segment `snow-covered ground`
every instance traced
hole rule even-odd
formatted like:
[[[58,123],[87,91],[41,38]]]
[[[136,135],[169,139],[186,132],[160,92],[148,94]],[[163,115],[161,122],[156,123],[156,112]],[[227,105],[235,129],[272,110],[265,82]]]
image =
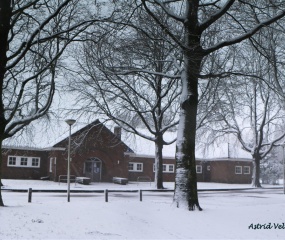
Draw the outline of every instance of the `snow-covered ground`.
[[[138,193],[109,193],[109,202],[105,202],[104,193],[71,193],[71,201],[67,202],[66,193],[33,193],[32,203],[28,203],[28,196],[26,192],[15,192],[3,191],[3,196],[6,207],[0,209],[0,239],[140,239],[285,239],[285,196],[282,189],[263,189],[261,190],[242,190],[215,192],[199,192],[200,203],[204,210],[191,212],[176,208],[172,203],[172,192],[162,193],[155,193],[143,192],[143,202],[139,201]],[[66,189],[66,183],[60,184],[48,181],[37,181],[7,180],[3,179],[4,188],[39,189]],[[71,183],[71,189],[107,189],[111,190],[120,189],[147,189],[155,187],[147,183],[131,183],[126,186],[108,183],[93,184],[88,186]],[[251,187],[247,185],[233,185],[209,183],[198,183],[199,189],[221,188],[232,188]],[[173,190],[173,182],[164,185]],[[263,229],[252,229],[258,227]]]

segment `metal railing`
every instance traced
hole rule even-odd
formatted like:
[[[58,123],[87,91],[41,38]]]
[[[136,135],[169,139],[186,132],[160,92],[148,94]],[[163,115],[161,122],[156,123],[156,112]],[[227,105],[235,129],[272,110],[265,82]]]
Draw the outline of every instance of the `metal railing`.
[[[104,194],[105,203],[109,201],[109,193],[139,193],[138,196],[140,201],[144,200],[143,199],[143,192],[161,193],[170,192],[174,192],[174,190],[172,189],[151,189],[129,190],[107,190],[109,189],[101,190],[86,190],[80,189],[82,190],[70,190],[71,193],[97,193]],[[66,193],[66,190],[60,189],[55,189],[51,190],[47,189],[37,189],[33,190],[32,188],[26,189],[7,189],[3,188],[0,190],[15,192],[28,192],[28,202],[32,202],[32,193]],[[245,191],[258,190],[255,188],[233,188],[231,189],[198,189],[198,192],[225,192],[234,191],[241,192]],[[282,187],[274,187],[270,188],[266,188],[263,190],[270,190],[268,189],[275,190],[282,189]]]

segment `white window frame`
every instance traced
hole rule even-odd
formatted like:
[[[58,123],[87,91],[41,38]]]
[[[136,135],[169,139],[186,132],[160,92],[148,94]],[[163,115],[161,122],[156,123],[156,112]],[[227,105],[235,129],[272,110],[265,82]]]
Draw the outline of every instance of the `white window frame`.
[[[50,158],[49,167],[49,172],[52,173],[53,171],[53,158]]]
[[[201,174],[202,172],[202,165],[196,165],[196,173]]]
[[[242,174],[242,166],[235,166],[235,174]],[[239,170],[238,171],[238,169],[239,169]]]
[[[250,166],[244,166],[244,174],[248,174],[246,175],[250,174],[251,171]]]
[[[174,164],[166,164],[168,165],[167,169],[169,173],[174,173],[175,169]],[[172,167],[172,170],[170,170],[170,167]]]
[[[134,169],[134,164],[131,162],[129,162],[128,165],[128,169],[129,171],[133,171]],[[130,168],[131,167],[133,168]]]
[[[17,158],[14,156],[8,156],[8,159],[7,166],[16,166],[17,164]],[[11,158],[11,163],[10,161]],[[13,165],[12,163],[13,161]]]
[[[37,157],[32,157],[32,162],[31,163],[32,167],[36,167],[39,166],[40,162],[40,159]],[[36,163],[36,165],[33,164]]]
[[[28,157],[21,157],[20,160],[20,165],[22,166],[26,166],[24,167],[28,166]]]
[[[131,172],[143,172],[143,163],[135,162],[129,162],[128,165],[128,171]],[[132,164],[133,168],[131,170],[130,168],[130,164]],[[139,169],[139,166],[141,166],[141,169]]]
[[[10,155],[12,156],[8,156],[7,166],[9,167],[13,167],[30,168],[40,168],[40,164],[41,160],[40,157],[36,157],[22,156],[14,156]],[[38,165],[34,166],[33,165],[33,159],[38,159]],[[27,164],[23,165],[22,164],[24,159],[27,159]],[[14,161],[15,159],[15,164],[11,164],[11,163],[10,159]]]
[[[163,173],[174,173],[174,168],[175,170],[174,165],[174,164],[163,164]],[[153,164],[153,172],[155,172],[155,164]],[[171,165],[173,170],[170,170],[170,169]]]

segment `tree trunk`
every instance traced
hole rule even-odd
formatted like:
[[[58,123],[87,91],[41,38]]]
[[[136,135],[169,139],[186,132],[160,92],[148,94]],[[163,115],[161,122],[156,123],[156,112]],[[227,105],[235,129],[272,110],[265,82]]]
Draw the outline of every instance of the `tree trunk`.
[[[194,100],[189,99],[186,106],[181,110],[177,141],[176,152],[176,168],[175,187],[175,191],[174,200],[178,207],[188,208],[188,210],[194,210],[196,206],[200,210],[202,210],[199,204],[198,198],[196,169],[195,152],[196,117],[197,105]]]
[[[0,102],[0,154],[1,152],[0,161],[0,181],[2,186],[2,180],[1,182],[2,176],[2,141],[4,137],[4,133],[6,124],[6,121],[4,113],[3,94],[4,78],[6,70],[7,58],[6,52],[8,48],[8,37],[10,29],[10,21],[12,9],[11,8],[11,0],[7,0],[3,1],[0,1],[0,43],[1,41],[0,48],[0,97],[1,95]],[[2,197],[2,192],[0,187],[0,206],[4,206],[4,203]]]
[[[196,120],[198,104],[198,81],[200,73],[202,59],[205,56],[200,42],[201,33],[199,27],[198,15],[199,1],[187,1],[186,4],[187,9],[186,14],[187,21],[184,21],[185,37],[183,52],[184,62],[184,71],[181,76],[182,82],[181,106],[176,149],[176,166],[175,189],[174,200],[178,207],[188,208],[188,210],[194,210],[196,206],[200,211],[202,209],[199,204],[197,187],[196,164],[195,154],[196,128],[197,123]]]
[[[155,180],[155,185],[157,189],[163,189],[163,159],[162,154],[163,144],[163,140],[161,135],[159,135],[156,140],[155,143]]]
[[[9,47],[8,46],[8,37],[10,29],[10,22],[12,10],[11,7],[11,0],[1,0],[0,3],[0,58],[0,97],[1,95],[0,102],[0,154],[1,152],[0,161],[0,181],[1,183],[2,175],[2,142],[4,134],[6,123],[4,112],[3,96],[4,78],[6,70],[7,58],[6,52]],[[0,206],[4,206],[4,204],[2,198],[1,187],[0,189]]]
[[[192,48],[197,50],[191,51],[188,50],[184,52],[184,57],[185,71],[182,75],[182,84],[181,105],[180,120],[178,130],[176,153],[176,167],[175,190],[174,200],[179,208],[181,206],[190,210],[194,210],[196,206],[199,210],[203,209],[199,206],[197,187],[196,164],[195,154],[196,122],[198,103],[198,79],[202,57],[202,55],[198,48]]]
[[[4,0],[0,1],[0,40],[1,44],[0,45],[0,75],[1,89],[0,87],[1,95],[1,99],[2,97],[3,83],[4,79],[4,75],[6,70],[7,58],[6,54],[8,47],[8,37],[10,29],[11,8],[11,0],[7,0],[3,1]]]
[[[253,157],[253,163],[252,180],[252,187],[260,188],[262,187],[260,183],[260,164],[261,158],[259,154],[254,154]]]
[[[2,141],[0,138],[0,177],[1,187],[2,185],[2,180],[1,182],[2,176]],[[0,186],[0,207],[3,207],[4,205],[4,203],[2,197],[2,191]]]

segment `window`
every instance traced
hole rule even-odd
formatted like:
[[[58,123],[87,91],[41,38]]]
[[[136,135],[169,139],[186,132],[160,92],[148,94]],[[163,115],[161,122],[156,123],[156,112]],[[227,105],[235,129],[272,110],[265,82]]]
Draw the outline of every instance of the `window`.
[[[35,167],[39,166],[39,158],[32,158],[32,166]]]
[[[244,174],[250,174],[250,166],[244,166]]]
[[[9,157],[8,166],[11,166],[16,165],[16,157]]]
[[[130,171],[134,170],[134,164],[133,163],[129,163],[128,168]]]
[[[27,166],[28,162],[28,158],[23,158],[22,156],[20,163],[21,166]]]
[[[141,163],[129,162],[128,167],[129,171],[134,172],[143,172],[143,164]]]
[[[173,173],[174,171],[174,164],[163,164],[163,172],[166,173]],[[153,164],[153,172],[155,172],[155,164]]]
[[[235,166],[235,174],[242,174],[242,166]]]
[[[17,167],[34,168],[39,168],[40,166],[40,159],[39,157],[35,157],[17,156],[8,156],[8,161],[7,166],[13,167]]]
[[[174,165],[172,164],[171,163],[168,167],[169,172],[174,172]]]
[[[210,171],[211,167],[210,169],[210,165],[207,166],[207,171]]]
[[[143,164],[139,163],[137,165],[137,171],[142,171],[142,165]]]
[[[196,165],[196,173],[202,173],[202,166],[200,165]]]

